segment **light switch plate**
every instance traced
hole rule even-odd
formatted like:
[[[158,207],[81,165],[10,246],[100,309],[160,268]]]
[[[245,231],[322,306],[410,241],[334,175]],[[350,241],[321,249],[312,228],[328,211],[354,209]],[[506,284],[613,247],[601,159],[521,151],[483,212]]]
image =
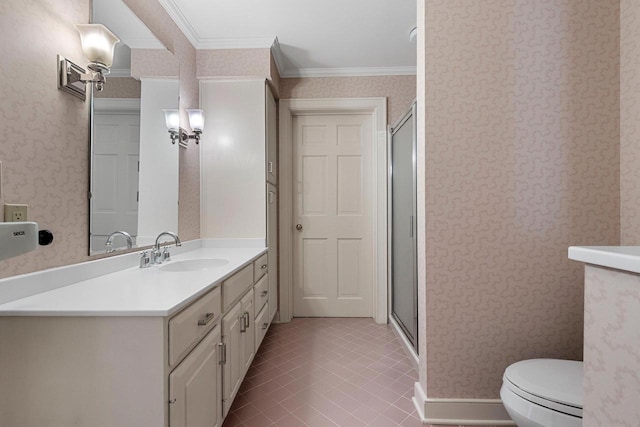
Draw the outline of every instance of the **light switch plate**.
[[[27,221],[28,205],[20,204],[4,204],[4,222],[23,222]]]

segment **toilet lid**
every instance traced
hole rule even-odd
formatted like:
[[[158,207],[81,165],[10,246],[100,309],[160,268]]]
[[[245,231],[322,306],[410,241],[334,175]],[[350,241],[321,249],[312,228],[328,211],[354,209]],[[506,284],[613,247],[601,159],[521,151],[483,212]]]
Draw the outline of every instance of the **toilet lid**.
[[[583,401],[583,379],[582,362],[565,360],[549,359],[532,359],[518,362],[511,365],[505,370],[504,379],[506,384],[511,383],[510,389],[524,397],[546,406],[576,415],[579,410],[581,416]]]

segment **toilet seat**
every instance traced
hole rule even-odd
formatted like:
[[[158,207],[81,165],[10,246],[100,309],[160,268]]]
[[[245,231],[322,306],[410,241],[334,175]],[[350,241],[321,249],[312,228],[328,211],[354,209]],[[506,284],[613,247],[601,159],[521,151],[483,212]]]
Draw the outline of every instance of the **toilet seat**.
[[[532,359],[518,362],[508,367],[505,371],[503,378],[503,387],[523,399],[532,403],[559,413],[582,419],[583,394],[582,389],[582,362],[551,359]]]

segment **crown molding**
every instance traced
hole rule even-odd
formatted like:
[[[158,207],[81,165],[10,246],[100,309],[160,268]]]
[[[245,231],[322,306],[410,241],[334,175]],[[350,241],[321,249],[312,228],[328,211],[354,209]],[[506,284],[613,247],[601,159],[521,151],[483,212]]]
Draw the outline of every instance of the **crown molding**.
[[[160,4],[190,42],[197,50],[200,38],[193,27],[186,18],[174,0],[157,0]]]
[[[261,49],[259,48],[267,49],[271,48],[277,38],[274,36],[266,36],[264,37],[252,37],[230,38],[221,38],[199,39],[195,49]]]
[[[416,67],[412,66],[404,67],[361,67],[339,68],[312,68],[286,69],[281,75],[282,78],[313,77],[339,77],[362,76],[379,76],[402,75],[416,75]]]
[[[280,46],[278,38],[276,37],[271,47],[271,54],[274,60],[279,76],[283,77],[282,76],[285,71],[284,62],[284,58]]]
[[[207,49],[240,49],[259,48],[270,49],[279,73],[282,78],[303,77],[331,77],[364,76],[416,75],[416,67],[364,67],[342,68],[311,68],[287,69],[284,65],[284,58],[278,40],[276,36],[233,38],[201,38],[186,18],[174,0],[158,0],[161,5],[190,42],[196,50]]]

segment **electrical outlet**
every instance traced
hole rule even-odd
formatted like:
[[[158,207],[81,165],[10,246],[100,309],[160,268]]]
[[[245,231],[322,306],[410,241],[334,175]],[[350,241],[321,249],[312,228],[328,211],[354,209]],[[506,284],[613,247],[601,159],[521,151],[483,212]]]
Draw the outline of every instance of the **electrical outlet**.
[[[22,222],[27,221],[27,217],[28,205],[16,204],[4,204],[4,222]]]

